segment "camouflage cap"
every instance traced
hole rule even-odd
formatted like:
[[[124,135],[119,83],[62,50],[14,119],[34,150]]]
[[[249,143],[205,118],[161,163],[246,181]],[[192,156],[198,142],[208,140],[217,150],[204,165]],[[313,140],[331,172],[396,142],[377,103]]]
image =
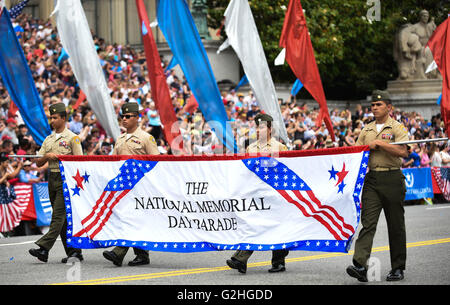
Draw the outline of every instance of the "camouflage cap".
[[[122,109],[122,114],[131,113],[139,113],[139,104],[137,103],[126,103],[122,106],[121,111]]]
[[[57,114],[66,113],[66,107],[64,103],[58,103],[50,105],[49,109],[50,113],[50,115]]]
[[[383,101],[387,103],[389,103],[391,102],[389,94],[387,91],[378,90],[374,90],[372,93],[372,102],[379,101]]]
[[[259,126],[260,122],[262,121],[267,123],[267,126],[270,126],[273,119],[270,115],[261,113],[260,113],[256,115],[255,118],[256,125]]]

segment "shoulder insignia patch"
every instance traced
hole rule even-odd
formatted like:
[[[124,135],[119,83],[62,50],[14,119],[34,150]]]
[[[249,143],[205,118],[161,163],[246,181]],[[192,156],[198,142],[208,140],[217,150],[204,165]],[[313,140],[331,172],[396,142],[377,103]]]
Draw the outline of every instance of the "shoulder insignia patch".
[[[76,135],[73,139],[73,142],[78,145],[79,144],[81,144],[81,141],[79,137],[77,136]]]

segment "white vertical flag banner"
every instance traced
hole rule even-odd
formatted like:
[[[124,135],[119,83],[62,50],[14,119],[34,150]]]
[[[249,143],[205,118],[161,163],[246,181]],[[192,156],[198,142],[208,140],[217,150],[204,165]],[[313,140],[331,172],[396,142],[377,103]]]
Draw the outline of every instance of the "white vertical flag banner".
[[[274,121],[274,127],[280,137],[288,144],[287,131],[282,117],[274,84],[270,72],[254,19],[249,5],[247,0],[232,0],[225,12],[225,30],[227,34],[229,42],[235,51],[241,62],[245,73],[254,92],[255,96],[261,107],[265,112],[273,117]]]
[[[66,0],[62,1],[58,1],[55,9],[52,15],[55,15],[58,32],[63,47],[69,55],[69,62],[80,87],[85,94],[90,105],[98,120],[109,136],[115,139],[120,135],[120,131],[116,115],[108,90],[106,82],[94,44],[89,26],[83,9],[80,0]]]

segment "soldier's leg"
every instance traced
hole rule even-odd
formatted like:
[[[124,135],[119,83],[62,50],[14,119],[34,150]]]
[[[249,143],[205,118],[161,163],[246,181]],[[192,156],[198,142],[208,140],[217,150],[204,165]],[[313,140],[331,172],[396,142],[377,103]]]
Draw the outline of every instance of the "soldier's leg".
[[[383,193],[383,207],[386,219],[388,229],[391,263],[392,270],[398,269],[405,270],[407,252],[406,245],[406,234],[404,214],[404,199],[406,190],[403,173],[400,170],[399,171],[391,174],[390,177],[385,177],[389,184],[385,186],[385,189]]]
[[[58,186],[57,179],[61,180],[59,173],[50,173],[48,185],[49,195],[52,207],[53,208],[51,221],[49,231],[36,242],[37,245],[49,251],[53,246],[56,240],[60,234],[65,222],[66,216],[66,212],[64,202],[61,202],[61,200],[58,200]]]
[[[289,253],[289,251],[287,250],[273,250],[272,253],[272,259],[271,261],[273,266],[276,266],[280,264],[285,265],[285,258]]]
[[[238,250],[233,254],[232,258],[236,259],[241,262],[246,264],[248,260],[253,253],[253,251],[251,250]]]
[[[129,248],[127,247],[122,247],[118,246],[116,247],[111,251],[113,252],[118,256],[121,261],[122,261],[127,253]]]
[[[377,189],[377,185],[378,181],[376,172],[369,172],[366,177],[364,185],[362,197],[361,220],[362,227],[355,243],[355,250],[353,260],[356,267],[367,267],[367,262],[370,256],[373,243],[373,239],[375,234],[378,221],[382,208],[382,204]]]
[[[77,253],[81,254],[83,250],[75,248],[67,247],[67,222],[65,204],[63,192],[63,185],[62,180],[60,175],[58,174],[59,175],[55,178],[54,179],[53,186],[52,186],[54,190],[55,191],[54,196],[55,205],[62,206],[64,209],[64,219],[63,224],[61,228],[60,235],[63,246],[67,256],[69,257],[75,253]]]
[[[149,257],[149,252],[148,250],[144,250],[137,248],[133,248],[134,252],[134,254],[138,257],[145,259],[148,259]]]

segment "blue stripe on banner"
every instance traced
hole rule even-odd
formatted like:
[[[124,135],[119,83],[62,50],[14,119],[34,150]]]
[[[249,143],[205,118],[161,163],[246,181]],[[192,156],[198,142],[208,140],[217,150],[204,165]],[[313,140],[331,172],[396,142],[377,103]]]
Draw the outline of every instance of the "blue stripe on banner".
[[[85,249],[102,248],[106,248],[115,246],[139,248],[145,250],[164,252],[190,253],[195,252],[217,251],[230,250],[246,250],[259,251],[282,250],[280,249],[293,250],[317,251],[326,252],[346,252],[350,245],[350,241],[322,240],[315,240],[299,241],[277,244],[247,244],[247,243],[235,245],[211,243],[207,242],[176,242],[155,242],[143,241],[115,240],[93,241],[85,237],[72,237],[68,235],[67,244],[72,247]]]
[[[226,146],[231,151],[236,153],[238,149],[234,139],[231,127],[227,128],[228,117],[206,52],[186,1],[160,0],[157,3],[157,17],[159,26],[165,37],[173,54],[176,58],[198,103],[201,110],[207,121],[214,130],[218,137]]]
[[[45,112],[22,49],[11,23],[8,11],[4,8],[0,17],[0,37],[2,37],[0,44],[0,73],[3,82],[8,91],[11,98],[18,108],[23,119],[36,143],[41,146],[45,139],[51,132]]]

